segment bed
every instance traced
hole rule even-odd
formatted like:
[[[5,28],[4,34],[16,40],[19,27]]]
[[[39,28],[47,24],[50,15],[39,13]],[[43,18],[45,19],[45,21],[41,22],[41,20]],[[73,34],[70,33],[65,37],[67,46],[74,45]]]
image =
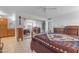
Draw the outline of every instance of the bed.
[[[78,53],[79,52],[79,37],[78,37],[78,28],[77,29],[75,29],[76,27],[71,27],[71,26],[69,26],[68,27],[66,26],[66,28],[64,32],[65,32],[65,34],[58,34],[59,33],[39,34],[39,35],[36,35],[31,39],[34,40],[35,42],[38,42],[39,44],[42,44],[42,45],[44,47],[44,46],[47,47],[48,49],[52,51],[55,51],[56,53]],[[69,31],[71,30],[75,32],[68,33],[68,31]],[[68,34],[73,34],[73,35],[75,34],[77,37]],[[76,31],[76,34],[75,31]],[[39,49],[39,46],[38,49]],[[67,32],[66,31],[67,31]],[[67,34],[66,33],[67,33]]]
[[[55,35],[55,36],[53,36],[52,38],[49,38],[48,35],[50,35],[50,34],[41,34],[41,35],[37,35],[33,37],[33,40],[35,40],[37,42],[41,43],[43,46],[45,46],[53,51],[60,52],[60,53],[78,53],[79,52],[79,39],[76,38],[73,38],[73,40],[72,40],[72,37],[67,37],[67,40],[65,40],[66,39],[66,36],[64,40],[61,40],[62,38],[60,37],[61,36],[61,34],[58,34],[56,35],[56,34],[52,34],[52,35]],[[58,37],[56,41],[56,39],[55,36]],[[60,36],[59,35],[60,35]],[[69,40],[68,39],[69,39]],[[71,39],[71,40],[70,39]]]

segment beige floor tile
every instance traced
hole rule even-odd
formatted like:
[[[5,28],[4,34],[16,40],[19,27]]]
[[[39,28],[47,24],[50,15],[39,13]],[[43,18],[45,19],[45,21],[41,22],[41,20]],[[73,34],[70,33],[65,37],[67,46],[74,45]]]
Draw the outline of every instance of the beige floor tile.
[[[14,38],[16,37],[4,37],[6,38],[2,38],[2,42],[4,43],[3,53],[35,53],[35,51],[33,51],[30,49],[31,39],[30,38],[28,39],[24,39],[24,41],[22,41],[16,42],[18,41]]]

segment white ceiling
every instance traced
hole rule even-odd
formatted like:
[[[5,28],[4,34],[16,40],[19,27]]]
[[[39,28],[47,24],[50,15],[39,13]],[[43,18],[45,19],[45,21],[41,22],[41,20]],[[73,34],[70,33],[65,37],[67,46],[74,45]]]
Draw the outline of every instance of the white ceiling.
[[[46,14],[48,18],[51,18],[61,15],[68,13],[75,12],[73,11],[78,11],[79,10],[79,6],[0,6],[0,10],[6,13],[11,13],[16,12],[17,14],[21,13],[24,14],[22,13],[27,14],[28,14],[36,16],[45,17],[44,12],[45,7],[46,9]]]

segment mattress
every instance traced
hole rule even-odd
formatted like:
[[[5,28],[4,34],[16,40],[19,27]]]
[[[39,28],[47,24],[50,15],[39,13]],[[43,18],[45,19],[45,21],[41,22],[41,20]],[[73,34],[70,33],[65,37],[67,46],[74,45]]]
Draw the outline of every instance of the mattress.
[[[55,41],[53,40],[58,41],[79,41],[79,39],[68,35],[62,34],[47,34],[47,35],[49,39],[50,40]]]

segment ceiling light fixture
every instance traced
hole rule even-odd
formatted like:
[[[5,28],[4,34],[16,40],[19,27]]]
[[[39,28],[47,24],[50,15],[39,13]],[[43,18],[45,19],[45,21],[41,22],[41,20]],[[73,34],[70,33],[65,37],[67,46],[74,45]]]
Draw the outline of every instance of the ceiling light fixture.
[[[53,19],[52,18],[48,18],[47,15],[47,11],[48,9],[52,9],[54,8],[50,8],[44,7],[43,10],[44,14],[45,15],[43,16],[49,20]]]
[[[4,15],[3,16],[7,15],[5,12],[1,11],[0,10],[0,15]]]

